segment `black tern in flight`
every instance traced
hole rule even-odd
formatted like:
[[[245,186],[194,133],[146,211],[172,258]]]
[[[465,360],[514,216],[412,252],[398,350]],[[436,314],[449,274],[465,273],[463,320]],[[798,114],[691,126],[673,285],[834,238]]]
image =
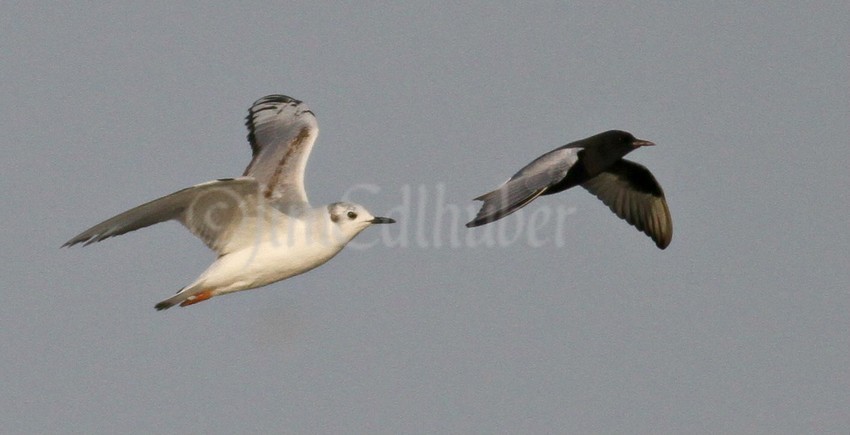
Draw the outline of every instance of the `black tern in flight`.
[[[474,199],[484,202],[475,219],[465,225],[469,227],[480,226],[500,219],[525,206],[539,196],[557,193],[578,185],[595,195],[618,216],[652,238],[660,249],[666,249],[672,238],[672,221],[662,188],[648,169],[641,165],[622,158],[628,153],[640,147],[655,145],[651,142],[637,139],[628,132],[612,130],[562,146],[539,157],[524,167],[498,188]]]

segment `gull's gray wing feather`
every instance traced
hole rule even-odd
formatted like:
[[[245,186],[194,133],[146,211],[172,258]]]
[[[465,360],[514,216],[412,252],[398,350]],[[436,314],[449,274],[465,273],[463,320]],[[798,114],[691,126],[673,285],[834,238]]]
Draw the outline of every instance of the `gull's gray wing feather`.
[[[306,163],[318,133],[318,126],[316,118],[313,113],[303,102],[284,95],[269,95],[256,101],[249,110],[246,123],[249,132],[248,137],[253,156],[243,175],[254,177],[260,184],[263,197],[270,201],[275,201],[287,207],[307,207],[308,201],[304,186],[304,175]]]
[[[469,228],[489,223],[507,216],[523,207],[545,192],[548,188],[564,178],[570,168],[577,160],[577,148],[562,147],[541,156],[524,167],[498,188],[474,199],[484,202],[481,208],[474,219],[465,225]]]
[[[641,165],[627,160],[621,159],[605,171],[591,179],[581,185],[610,208],[615,214],[652,238],[660,249],[666,248],[671,241],[673,229],[671,217],[662,188],[648,169]]]
[[[176,220],[180,222],[211,249],[221,254],[226,253],[227,242],[244,218],[252,214],[256,214],[258,187],[257,181],[249,176],[233,179],[222,179],[199,184],[146,203],[113,217],[86,230],[65,243],[63,247],[82,243],[86,245],[165,221]]]

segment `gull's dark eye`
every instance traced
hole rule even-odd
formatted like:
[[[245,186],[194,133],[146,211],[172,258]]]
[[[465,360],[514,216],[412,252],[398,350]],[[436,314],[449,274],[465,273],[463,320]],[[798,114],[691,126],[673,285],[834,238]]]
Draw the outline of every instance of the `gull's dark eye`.
[[[350,210],[347,214],[348,218],[353,220],[354,219],[358,216],[357,215],[355,212],[351,211]]]

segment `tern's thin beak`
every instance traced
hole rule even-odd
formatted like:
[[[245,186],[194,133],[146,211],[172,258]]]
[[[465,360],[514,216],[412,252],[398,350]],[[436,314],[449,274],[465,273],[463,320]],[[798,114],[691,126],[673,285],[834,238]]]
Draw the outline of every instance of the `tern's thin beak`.
[[[652,146],[656,145],[653,142],[645,140],[635,139],[632,143],[632,145],[636,148],[644,146]]]
[[[376,217],[369,221],[369,222],[373,224],[389,224],[397,222],[394,219],[385,217]]]

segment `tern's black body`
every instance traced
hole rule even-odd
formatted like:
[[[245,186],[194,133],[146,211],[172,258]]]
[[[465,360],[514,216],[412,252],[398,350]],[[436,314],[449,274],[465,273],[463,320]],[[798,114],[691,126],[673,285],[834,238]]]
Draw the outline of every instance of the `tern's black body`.
[[[567,174],[559,181],[547,188],[541,195],[550,195],[556,193],[558,193],[581,184],[591,178],[587,170],[582,157],[584,150],[578,152],[578,159],[567,172]]]

